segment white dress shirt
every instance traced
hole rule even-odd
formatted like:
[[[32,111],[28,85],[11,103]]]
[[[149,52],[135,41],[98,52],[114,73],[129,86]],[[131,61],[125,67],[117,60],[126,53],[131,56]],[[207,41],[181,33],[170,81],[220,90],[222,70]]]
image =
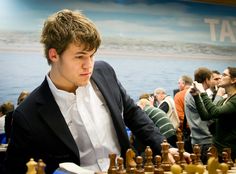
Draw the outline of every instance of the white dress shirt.
[[[54,97],[67,124],[76,143],[80,153],[80,166],[94,171],[107,171],[109,164],[109,153],[115,153],[120,156],[120,146],[118,140],[112,120],[109,109],[107,107],[106,103],[101,100],[96,93],[91,83],[85,86],[77,88],[75,94],[60,90],[55,87],[48,75],[47,76],[47,80],[50,88]]]
[[[205,90],[207,91],[206,92],[209,98],[212,99],[213,97],[213,93],[211,89],[209,88]]]

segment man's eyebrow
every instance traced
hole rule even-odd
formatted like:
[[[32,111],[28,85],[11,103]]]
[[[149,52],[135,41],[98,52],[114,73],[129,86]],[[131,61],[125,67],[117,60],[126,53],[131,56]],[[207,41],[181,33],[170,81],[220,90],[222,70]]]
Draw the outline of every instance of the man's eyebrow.
[[[86,52],[84,51],[79,51],[74,54],[86,54]]]
[[[74,54],[76,55],[82,55],[80,54],[84,55],[89,53],[85,51],[84,51],[79,51]],[[91,54],[91,56],[95,56],[93,55],[97,52],[95,51]]]

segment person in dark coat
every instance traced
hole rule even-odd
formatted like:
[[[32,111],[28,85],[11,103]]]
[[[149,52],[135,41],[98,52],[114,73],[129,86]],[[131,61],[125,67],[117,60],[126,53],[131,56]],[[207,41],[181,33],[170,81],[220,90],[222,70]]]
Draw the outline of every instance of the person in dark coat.
[[[8,144],[6,163],[7,173],[14,174],[21,173],[25,173],[27,169],[26,164],[32,157],[36,161],[42,159],[46,164],[46,173],[50,174],[58,168],[60,163],[67,162],[72,162],[84,168],[96,171],[107,171],[109,164],[109,153],[115,153],[124,157],[127,149],[131,147],[126,130],[126,125],[145,145],[149,145],[152,149],[154,154],[161,154],[161,144],[165,138],[159,131],[153,123],[135,103],[130,97],[119,81],[112,67],[107,63],[103,61],[95,61],[94,56],[101,42],[100,35],[92,22],[80,12],[67,10],[66,9],[57,12],[51,16],[45,21],[41,37],[41,42],[44,46],[44,53],[51,68],[41,85],[35,89],[15,111],[13,115],[13,125],[10,143]],[[170,147],[169,152],[176,155],[177,149]],[[170,160],[174,160],[170,154]]]

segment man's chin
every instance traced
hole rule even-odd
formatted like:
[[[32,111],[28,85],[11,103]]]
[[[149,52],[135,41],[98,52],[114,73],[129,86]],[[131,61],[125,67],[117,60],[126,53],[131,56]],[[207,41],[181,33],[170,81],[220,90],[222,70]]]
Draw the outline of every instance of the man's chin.
[[[85,81],[78,83],[78,87],[79,85],[80,87],[88,85],[89,81],[88,79],[87,81]]]

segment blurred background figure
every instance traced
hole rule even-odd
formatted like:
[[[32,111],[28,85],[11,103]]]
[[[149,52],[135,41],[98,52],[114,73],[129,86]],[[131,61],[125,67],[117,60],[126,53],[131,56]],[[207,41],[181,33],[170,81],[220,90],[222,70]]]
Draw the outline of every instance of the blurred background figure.
[[[216,103],[218,104],[214,104],[207,94],[203,86],[203,84],[195,82],[194,88],[191,88],[191,93],[194,97],[195,103],[202,120],[207,120],[216,119],[216,131],[214,135],[213,142],[217,149],[220,157],[224,148],[231,148],[231,156],[233,160],[236,159],[236,128],[235,124],[236,108],[236,67],[229,67],[222,72],[222,76],[218,86],[225,89],[226,95],[227,93],[227,98],[223,98]]]
[[[13,111],[14,109],[14,104],[10,101],[8,101],[4,103],[1,106],[1,110],[2,116],[0,118],[0,144],[6,144],[7,140],[6,139],[6,135],[4,126],[5,124],[5,118],[8,113]]]
[[[173,125],[168,118],[166,113],[160,109],[153,106],[151,101],[147,99],[143,98],[138,101],[138,105],[147,115],[154,123],[159,129],[161,134],[165,136],[166,137],[168,142],[174,147],[176,147],[176,143],[177,139],[176,135],[176,131]]]
[[[178,82],[178,86],[179,92],[176,93],[174,97],[174,100],[176,108],[180,122],[180,126],[179,127],[183,134],[184,147],[186,151],[192,153],[193,149],[192,150],[191,138],[190,136],[191,132],[189,127],[187,121],[185,114],[185,101],[184,103],[186,93],[190,87],[192,85],[193,81],[191,77],[187,75],[183,75],[179,78]]]
[[[180,128],[182,132],[183,130],[184,113],[184,101],[185,95],[187,91],[190,87],[191,86],[193,81],[191,77],[187,75],[184,75],[179,78],[178,83],[179,93],[178,91],[174,97],[174,100],[176,108],[180,122],[180,124],[179,128]]]
[[[220,72],[216,70],[212,70],[212,74],[210,87],[207,89],[206,90],[208,97],[215,103],[217,103],[221,98],[222,100],[222,98],[225,93],[225,90],[223,94],[222,92],[224,89],[222,91],[222,88],[220,89],[218,88],[220,87],[218,86],[221,79],[221,74]],[[213,118],[210,122],[209,120],[209,124],[208,126],[210,131],[212,135],[215,134],[216,122]],[[218,94],[219,89],[221,91],[221,96],[220,94],[219,96],[220,92]],[[217,97],[215,96],[218,95]]]
[[[17,106],[21,104],[30,93],[27,91],[22,91],[19,96],[17,100]]]
[[[12,115],[14,111],[14,107],[11,111],[6,114],[5,119],[4,130],[5,128],[6,142],[8,143],[10,140],[10,136],[12,124]],[[26,91],[22,91],[19,96],[17,100],[17,106],[19,106],[25,99],[29,94],[30,93]]]
[[[206,91],[210,99],[211,97],[212,101],[214,101],[216,94],[218,90],[218,86],[220,82],[221,77],[221,73],[219,71],[215,70],[213,70],[212,73],[211,84],[210,89],[209,87]]]
[[[199,144],[201,149],[201,159],[204,165],[205,164],[207,163],[207,153],[210,146],[211,148],[212,142],[212,135],[210,131],[208,126],[213,122],[209,121],[205,121],[201,119],[199,112],[197,108],[193,97],[190,92],[190,88],[186,93],[185,98],[185,115],[187,119],[190,128],[191,134],[190,133],[191,138],[191,142],[192,146],[196,144]],[[202,84],[205,90],[208,89],[211,85],[211,83],[212,71],[205,67],[198,67],[194,72],[194,80]]]
[[[176,130],[179,128],[179,123],[180,123],[173,98],[171,96],[167,95],[165,89],[161,88],[158,88],[154,90],[154,94],[159,104],[158,107],[159,108],[164,111]]]

